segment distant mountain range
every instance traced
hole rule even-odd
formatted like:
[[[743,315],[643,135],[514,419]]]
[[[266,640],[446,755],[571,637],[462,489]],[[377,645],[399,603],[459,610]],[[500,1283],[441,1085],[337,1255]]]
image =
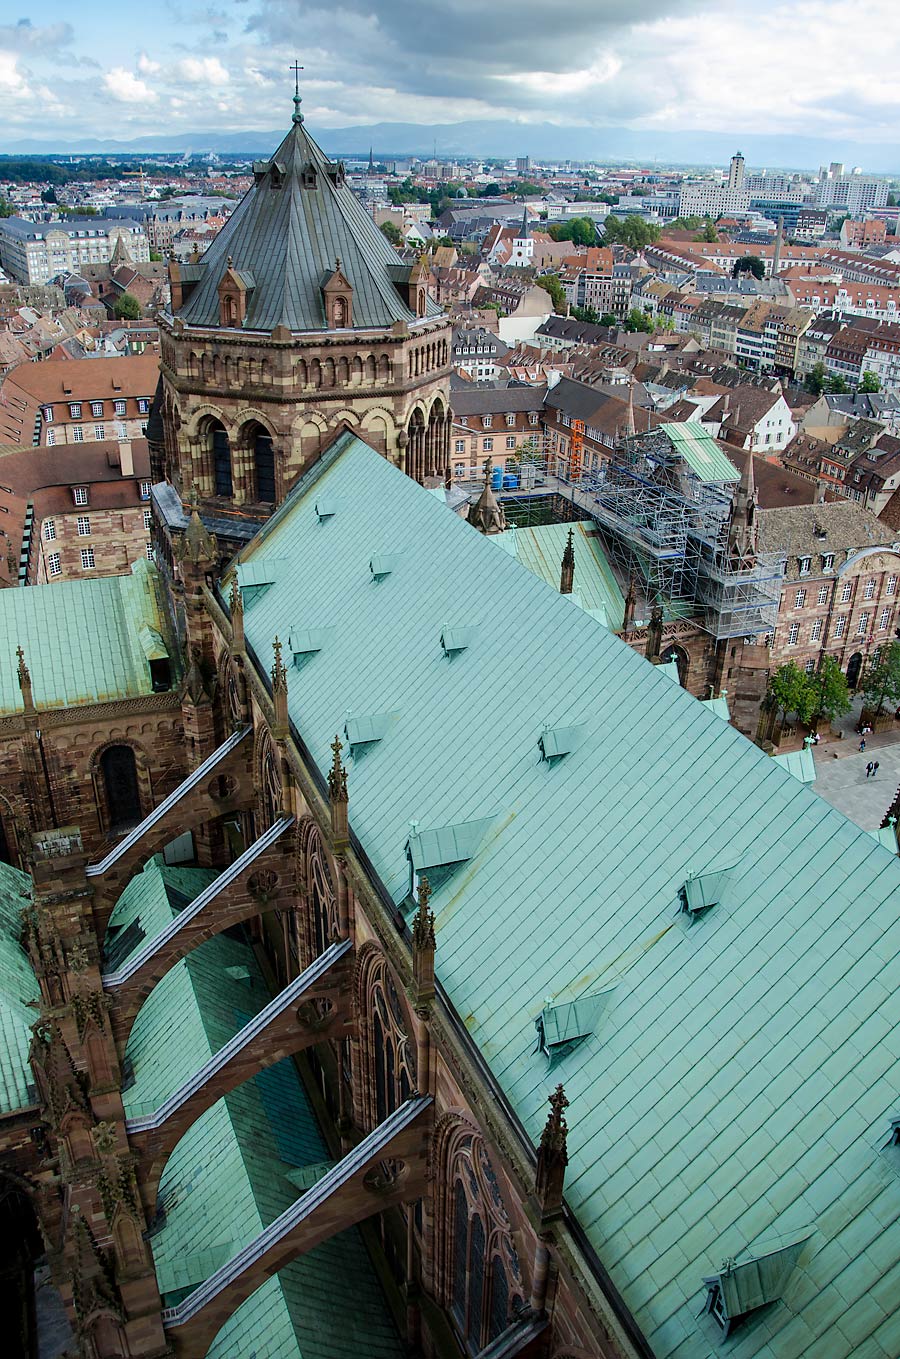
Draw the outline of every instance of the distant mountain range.
[[[522,124],[499,120],[430,125],[386,123],[345,128],[311,129],[326,152],[350,158],[367,157],[371,146],[377,159],[431,156],[436,148],[438,159],[529,156],[539,160],[588,160],[686,166],[724,165],[737,148],[741,150],[750,166],[813,170],[836,159],[873,173],[900,173],[900,144],[869,144],[820,138],[761,134],[736,135],[702,131],[640,131],[617,127],[563,127],[550,124]],[[126,141],[98,138],[21,139],[0,144],[0,154],[135,154],[148,153],[268,155],[282,139],[285,129],[268,132],[197,131],[193,134],[140,136]]]

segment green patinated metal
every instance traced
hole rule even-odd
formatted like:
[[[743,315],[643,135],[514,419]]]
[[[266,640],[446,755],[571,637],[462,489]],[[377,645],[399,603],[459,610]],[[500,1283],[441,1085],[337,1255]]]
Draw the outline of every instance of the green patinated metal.
[[[900,1349],[900,1313],[886,1306],[900,1254],[898,1187],[873,1152],[899,1111],[900,1039],[893,996],[900,953],[900,866],[895,858],[688,693],[351,435],[345,435],[301,481],[244,555],[291,560],[244,626],[262,667],[272,664],[272,638],[312,611],[341,620],[334,641],[288,692],[291,719],[324,776],[346,714],[399,711],[388,735],[349,763],[350,820],[375,871],[397,903],[407,898],[409,820],[427,828],[498,817],[475,859],[433,885],[438,978],[534,1143],[541,1136],[550,1081],[562,1080],[571,1103],[566,1198],[660,1359],[692,1359],[714,1344],[703,1330],[704,1279],[722,1260],[786,1230],[816,1223],[818,1235],[790,1278],[785,1302],[728,1340],[736,1359],[778,1354],[788,1326],[795,1359],[863,1352],[875,1359],[895,1359]],[[575,1000],[616,979],[615,1025],[584,1037],[548,1074],[546,1058],[534,1050],[534,1023],[548,994]],[[741,866],[729,881],[726,908],[709,912],[699,929],[678,928],[679,893],[691,870],[724,862]],[[403,575],[403,589],[373,589],[368,562],[386,523],[392,524],[396,550],[417,568]],[[548,769],[534,743],[545,724],[586,727],[579,747]],[[473,629],[472,644],[449,663],[437,640],[451,621]],[[340,500],[341,512],[321,523],[311,509],[324,495]]]
[[[0,1113],[6,1114],[37,1102],[28,1056],[32,1027],[37,1017],[35,1006],[40,998],[40,988],[21,940],[23,906],[27,906],[31,883],[30,877],[6,863],[0,863]]]
[[[174,672],[175,652],[165,640],[168,633],[156,568],[148,560],[134,563],[129,574],[0,591],[0,630],[6,639],[7,654],[0,668],[0,713],[22,712],[23,702],[16,676],[15,649],[21,645],[32,678],[34,704],[39,709],[62,708],[124,699],[154,692],[148,661],[170,657]]]
[[[287,1059],[251,1078],[204,1113],[182,1138],[167,1162],[158,1190],[161,1209],[149,1236],[160,1289],[167,1304],[175,1304],[277,1217],[321,1171],[328,1153],[293,1063]],[[259,1288],[222,1328],[209,1351],[209,1359],[244,1359],[253,1354],[274,1359],[399,1359],[403,1351],[358,1231],[351,1228],[288,1265]],[[241,938],[218,934],[175,965],[153,989],[136,1018],[126,1050],[126,1067],[133,1071],[133,1083],[122,1093],[127,1117],[151,1112],[262,1008],[270,997],[252,946]],[[128,884],[109,922],[120,934],[139,923],[150,938],[173,918],[172,896],[192,898],[216,876],[211,871],[167,867],[157,857]],[[345,1294],[348,1279],[353,1281],[353,1307],[337,1308],[335,1300]]]
[[[615,630],[623,626],[625,602],[610,565],[602,549],[595,525],[591,522],[578,523],[555,523],[536,526],[523,526],[492,537],[491,542],[502,547],[536,575],[558,590],[560,583],[561,563],[570,530],[573,534],[573,548],[575,557],[573,601]]]
[[[676,449],[703,483],[717,483],[736,482],[740,481],[740,474],[730,461],[713,436],[699,422],[665,424],[664,431]]]

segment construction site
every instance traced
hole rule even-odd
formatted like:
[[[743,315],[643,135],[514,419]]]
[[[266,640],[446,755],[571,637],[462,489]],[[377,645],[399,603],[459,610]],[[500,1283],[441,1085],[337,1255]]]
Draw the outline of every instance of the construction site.
[[[519,460],[495,490],[511,527],[575,518],[594,521],[610,564],[623,592],[634,596],[634,626],[646,625],[654,607],[662,607],[664,619],[689,619],[717,641],[738,637],[757,638],[774,630],[785,563],[784,553],[758,553],[753,519],[755,503],[754,487],[741,485],[740,476],[715,439],[697,424],[670,424],[643,434],[626,436],[599,467],[587,467],[583,454],[584,429],[573,419],[570,445],[564,457],[553,451],[548,439]]]

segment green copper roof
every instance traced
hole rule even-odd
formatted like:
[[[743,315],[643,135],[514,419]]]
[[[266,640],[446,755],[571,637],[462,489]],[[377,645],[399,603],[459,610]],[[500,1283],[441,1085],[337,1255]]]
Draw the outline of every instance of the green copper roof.
[[[16,673],[15,650],[21,645],[32,680],[34,705],[39,709],[58,708],[129,698],[153,692],[148,658],[166,654],[165,638],[168,632],[161,599],[157,569],[146,560],[134,563],[129,574],[47,584],[0,591],[0,631],[6,640],[4,662],[0,668],[0,713],[22,712],[23,704]]]
[[[0,863],[0,1115],[37,1103],[28,1056],[31,1035],[30,1028],[38,1016],[33,1004],[40,998],[40,989],[27,955],[20,941],[22,908],[26,905],[30,880],[27,875],[5,863]]]
[[[573,546],[575,557],[573,601],[589,612],[602,612],[607,625],[615,630],[623,626],[625,601],[599,540],[595,525],[591,522],[569,524],[554,524],[518,527],[491,537],[489,541],[501,546],[536,575],[558,590],[560,582],[561,564],[570,528],[573,532]]]
[[[686,461],[701,481],[715,483],[740,481],[740,475],[712,435],[698,422],[665,424],[664,432],[671,440],[676,450]]]
[[[300,1193],[292,1179],[298,1167],[319,1166],[329,1156],[292,1060],[285,1060],[244,1083],[201,1116],[181,1139],[167,1163],[159,1187],[165,1218],[150,1236],[158,1282],[167,1303],[178,1301],[281,1213]],[[353,1228],[287,1266],[255,1292],[222,1328],[210,1349],[208,1359],[356,1359],[400,1359],[400,1344],[360,1235]],[[127,1117],[149,1112],[229,1040],[270,998],[252,946],[238,937],[218,934],[175,965],[153,989],[135,1020],[126,1053],[135,1081],[123,1095]],[[140,919],[149,936],[166,924],[184,896],[192,896],[216,875],[205,870],[168,868],[157,857],[131,882],[117,905],[110,924],[126,929]],[[352,1279],[353,1307],[335,1305]]]
[[[244,329],[268,332],[280,324],[293,331],[324,330],[327,326],[322,288],[340,259],[341,272],[352,287],[352,328],[392,326],[396,321],[414,322],[415,316],[391,276],[398,271],[399,257],[344,181],[342,168],[329,161],[301,123],[294,123],[258,181],[251,187],[199,262],[200,280],[178,313],[189,325],[218,326],[220,311],[218,287],[231,258],[235,270],[250,274]],[[440,315],[440,308],[429,302],[429,316]]]
[[[475,856],[434,889],[438,976],[535,1144],[545,1120],[547,1094],[559,1080],[570,1098],[567,1199],[660,1359],[691,1359],[717,1350],[702,1318],[704,1276],[765,1238],[815,1228],[781,1302],[728,1339],[729,1355],[744,1359],[820,1359],[828,1353],[895,1359],[900,1350],[900,1313],[895,1306],[900,1250],[900,1179],[879,1153],[900,1110],[900,1041],[895,998],[900,952],[900,867],[895,857],[612,634],[462,521],[365,445],[348,434],[302,480],[245,554],[290,559],[291,566],[244,617],[247,637],[266,671],[272,664],[272,639],[289,625],[336,626],[334,641],[289,682],[289,715],[324,775],[347,712],[398,712],[390,731],[349,764],[350,824],[396,902],[409,890],[409,822],[425,828],[493,818]],[[618,983],[599,1026],[550,1069],[535,1043],[534,1022],[548,1001],[575,1000]],[[685,878],[724,866],[735,867],[723,902],[696,919],[679,910]],[[564,758],[542,761],[535,742],[545,726],[583,725],[583,740]],[[375,584],[367,562],[388,531],[403,564]],[[469,647],[447,658],[440,630],[453,619],[472,628]],[[341,499],[341,512],[320,523],[313,502],[323,493]]]

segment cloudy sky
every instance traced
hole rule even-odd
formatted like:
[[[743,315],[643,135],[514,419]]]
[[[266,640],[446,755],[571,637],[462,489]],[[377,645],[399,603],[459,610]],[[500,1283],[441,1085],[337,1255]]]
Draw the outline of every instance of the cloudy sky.
[[[607,124],[645,129],[786,133],[875,143],[896,141],[900,96],[900,32],[895,0],[568,0],[563,5],[541,0],[377,0],[340,0],[331,4],[291,0],[157,0],[145,5],[114,0],[44,0],[27,20],[23,0],[0,0],[0,128],[11,140],[34,136],[68,141],[83,135],[124,138],[146,133],[188,133],[219,128],[264,130],[283,125],[290,112],[291,78],[288,67],[296,54],[303,66],[304,111],[314,129],[393,121],[428,123],[493,118],[564,124]]]

